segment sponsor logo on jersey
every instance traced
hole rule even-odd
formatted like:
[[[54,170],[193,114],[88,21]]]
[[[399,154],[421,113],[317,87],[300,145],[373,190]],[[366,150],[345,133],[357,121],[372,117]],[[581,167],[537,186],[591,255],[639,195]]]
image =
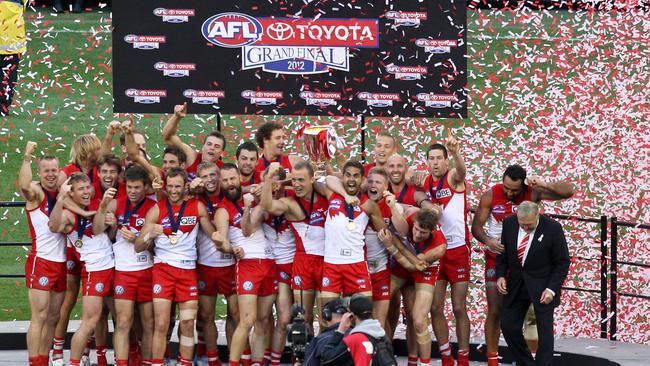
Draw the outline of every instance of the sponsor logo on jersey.
[[[245,281],[242,286],[245,291],[250,291],[252,290],[254,286],[252,282],[250,281]]]
[[[457,103],[458,99],[455,95],[449,94],[420,93],[416,97],[419,102],[425,102],[425,107],[438,108],[448,108],[452,107],[456,108],[460,108],[460,105]]]
[[[425,52],[436,54],[441,54],[450,53],[452,48],[458,47],[458,40],[439,40],[420,38],[415,41],[416,46],[423,48]]]
[[[366,102],[369,107],[384,108],[393,106],[393,103],[401,100],[399,93],[382,93],[362,92],[357,93],[357,98]]]
[[[95,291],[100,293],[104,291],[105,285],[102,283],[100,282],[95,285]]]
[[[442,188],[444,189],[437,190],[435,194],[437,199],[447,198],[452,196],[452,192],[450,188]]]
[[[335,92],[321,92],[303,91],[298,95],[305,101],[308,106],[312,105],[320,108],[330,106],[336,106],[341,98],[341,93]]]
[[[147,90],[135,89],[131,88],[125,91],[126,96],[133,99],[135,103],[145,104],[149,104],[160,103],[160,98],[167,97],[167,90]]]
[[[123,286],[119,285],[117,285],[116,287],[115,285],[114,291],[116,295],[120,295],[124,294],[125,290]]]
[[[166,36],[160,35],[139,35],[129,34],[124,37],[124,41],[132,45],[134,49],[146,50],[159,49],[161,44],[166,43]]]
[[[183,217],[182,217],[180,222],[182,226],[183,225],[195,225],[197,222],[197,217],[195,216],[185,216]]]
[[[163,22],[172,23],[181,23],[189,21],[189,17],[194,16],[196,12],[195,9],[173,9],[161,8],[157,8],[153,10],[153,14],[159,17],[161,17]]]
[[[395,27],[404,26],[411,27],[415,27],[420,25],[422,20],[427,20],[427,12],[411,12],[393,11],[389,11],[385,13],[385,17],[393,22]]]
[[[271,105],[277,104],[277,100],[283,98],[283,92],[277,91],[258,91],[246,90],[241,93],[242,98],[250,100],[250,103],[258,106]]]
[[[191,99],[192,103],[197,104],[209,105],[214,104],[218,104],[220,98],[225,98],[225,91],[221,90],[201,90],[187,89],[183,91],[183,96],[187,98]]]
[[[49,278],[45,276],[41,276],[38,281],[41,286],[47,286],[49,283]]]
[[[240,48],[242,53],[242,69],[260,68],[264,71],[273,73],[306,75],[329,72],[331,69],[349,71],[349,48],[379,48],[379,23],[377,19],[307,18],[254,17],[246,14],[234,12],[227,12],[214,15],[205,20],[201,28],[203,36],[209,42],[220,47],[231,48]]]
[[[386,67],[386,71],[391,74],[394,75],[395,79],[402,80],[417,80],[421,79],[422,75],[427,74],[428,70],[426,66],[405,66],[389,65]]]
[[[142,227],[144,225],[145,221],[145,219],[143,218],[138,218],[137,220],[136,218],[135,225],[138,227]]]
[[[503,205],[496,205],[494,206],[493,206],[491,211],[492,211],[493,214],[505,214],[506,210],[505,206]]]
[[[157,62],[154,64],[154,68],[159,71],[162,71],[164,76],[177,78],[180,77],[186,77],[190,75],[190,71],[196,71],[196,64],[192,63],[175,63]]]

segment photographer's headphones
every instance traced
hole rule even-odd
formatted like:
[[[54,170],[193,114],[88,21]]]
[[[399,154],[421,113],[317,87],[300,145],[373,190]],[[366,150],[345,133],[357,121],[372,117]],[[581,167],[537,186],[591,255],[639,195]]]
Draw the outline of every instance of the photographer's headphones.
[[[322,313],[323,319],[326,321],[331,321],[334,313],[342,315],[348,312],[348,310],[343,300],[341,299],[337,299],[329,302],[324,306]]]

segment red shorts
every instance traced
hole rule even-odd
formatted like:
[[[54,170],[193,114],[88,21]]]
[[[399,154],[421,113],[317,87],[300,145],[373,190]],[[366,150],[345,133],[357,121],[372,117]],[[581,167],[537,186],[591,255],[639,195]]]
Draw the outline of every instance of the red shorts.
[[[260,296],[267,296],[277,294],[278,290],[277,270],[275,262],[271,259],[242,259],[237,262],[236,267],[236,272],[237,294],[242,295],[252,294]]]
[[[134,301],[138,303],[152,301],[152,268],[136,271],[115,271],[114,286],[114,298],[117,299]]]
[[[322,280],[323,260],[323,256],[314,255],[303,253],[295,253],[292,271],[293,276],[292,283],[292,290],[320,290]]]
[[[497,254],[493,252],[486,249],[484,252],[485,254],[485,282],[497,282],[496,269],[496,260]]]
[[[390,300],[390,272],[387,268],[383,270],[372,274],[370,274],[370,278],[372,287],[372,300],[377,301]]]
[[[79,276],[81,275],[83,264],[79,259],[74,248],[70,247],[66,247],[66,267],[68,275]]]
[[[452,284],[456,283],[469,281],[470,263],[470,253],[467,246],[463,244],[463,246],[447,250],[440,261],[440,266],[438,274],[438,280],[443,280]]]
[[[352,264],[339,264],[323,263],[323,270],[322,291],[338,293],[349,294],[372,291],[370,276],[368,270],[366,261]]]
[[[279,283],[283,283],[289,285],[291,285],[293,263],[288,263],[286,264],[276,264],[278,273],[278,281]]]
[[[82,296],[112,297],[113,293],[114,268],[110,268],[104,270],[89,272],[83,271],[81,276],[82,282]]]
[[[197,273],[195,269],[184,269],[172,266],[166,263],[157,263],[153,265],[152,280],[152,284],[153,299],[164,299],[177,302],[182,302],[198,300],[198,288]]]
[[[410,283],[419,284],[417,283],[425,284],[429,284],[435,287],[435,283],[437,280],[438,270],[438,266],[432,266],[428,268],[424,271],[418,271],[410,272],[399,265],[392,269],[390,274],[406,281],[405,285]]]
[[[235,265],[233,265],[222,267],[213,267],[200,264],[197,264],[198,283],[199,293],[200,296],[217,296],[217,294],[221,294],[225,296],[229,296],[236,293],[237,285],[235,279]]]
[[[25,264],[25,276],[27,288],[42,290],[47,291],[62,292],[66,290],[66,262],[56,262],[37,257],[34,253],[30,253]]]

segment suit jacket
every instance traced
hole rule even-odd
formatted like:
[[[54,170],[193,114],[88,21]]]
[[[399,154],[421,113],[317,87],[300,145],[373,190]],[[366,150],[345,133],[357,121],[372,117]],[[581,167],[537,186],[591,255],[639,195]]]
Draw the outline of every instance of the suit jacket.
[[[539,222],[533,236],[523,268],[517,257],[517,252],[519,225],[516,215],[504,219],[501,242],[506,250],[497,256],[497,277],[507,277],[507,287],[508,293],[504,299],[504,305],[508,305],[520,291],[527,291],[531,301],[536,307],[556,307],[560,302],[562,284],[567,277],[570,261],[567,244],[562,226],[558,222],[543,215],[539,215]],[[543,304],[539,302],[542,293],[547,287],[556,293],[553,300],[550,304]]]

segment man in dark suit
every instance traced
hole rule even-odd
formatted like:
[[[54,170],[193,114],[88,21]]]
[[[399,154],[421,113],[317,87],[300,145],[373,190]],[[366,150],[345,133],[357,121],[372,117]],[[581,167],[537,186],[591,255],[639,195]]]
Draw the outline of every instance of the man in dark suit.
[[[568,273],[570,262],[568,249],[563,229],[557,221],[539,215],[539,207],[535,202],[525,201],[518,206],[517,215],[504,220],[501,242],[505,249],[497,258],[497,290],[505,296],[501,318],[501,328],[506,341],[518,366],[545,366],[552,364],[554,343],[553,330],[553,310],[559,304],[561,287]],[[539,337],[539,347],[534,360],[524,340],[522,329],[524,318],[531,302],[535,312]]]

